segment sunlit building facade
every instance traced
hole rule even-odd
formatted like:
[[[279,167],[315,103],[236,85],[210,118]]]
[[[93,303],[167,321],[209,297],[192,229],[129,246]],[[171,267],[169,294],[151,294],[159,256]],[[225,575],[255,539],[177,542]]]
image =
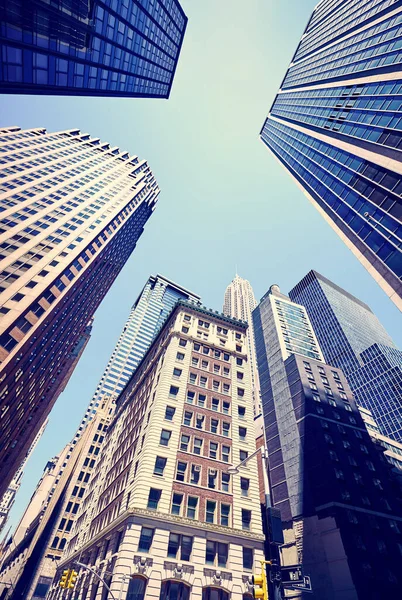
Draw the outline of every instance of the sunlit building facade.
[[[305,307],[313,326],[327,362],[342,369],[359,404],[372,412],[377,424],[384,435],[402,442],[402,353],[395,345],[392,339],[368,305],[317,272],[312,270],[288,293],[291,299]]]
[[[94,475],[82,503],[67,550],[58,569],[59,573],[77,558],[100,574],[116,598],[141,600],[160,599],[165,600],[199,598],[205,600],[240,600],[251,591],[249,577],[264,556],[264,547],[256,456],[234,475],[228,469],[252,454],[256,450],[252,396],[245,322],[225,316],[185,300],[179,301],[119,398],[114,421],[109,428]],[[79,569],[79,577],[75,592],[79,598],[99,598],[108,596],[104,584],[90,571]],[[58,586],[58,574],[49,594],[51,600],[67,598],[67,593]],[[229,334],[221,336],[221,327],[227,328]]]
[[[261,414],[261,404],[259,382],[255,346],[252,313],[257,304],[251,284],[246,280],[240,277],[236,273],[236,276],[226,289],[224,298],[223,313],[229,316],[247,321],[249,325],[247,332],[247,340],[251,371],[253,393],[254,411],[256,417]]]
[[[293,302],[274,285],[261,300],[253,314],[272,499],[273,506],[281,511],[285,542],[281,549],[281,565],[303,564],[304,573],[310,576],[314,595],[325,600],[361,600],[397,596],[402,585],[400,566],[402,554],[402,505],[400,477],[391,476],[390,467],[383,451],[372,442],[343,371],[325,362],[305,308]],[[286,597],[301,598],[302,593],[286,592]]]
[[[402,6],[390,0],[348,0],[323,0],[316,6],[260,133],[261,139],[293,177],[312,203],[398,307],[402,309],[402,202],[402,153],[402,75],[399,67],[402,56]]]
[[[45,0],[0,0],[0,92],[12,93],[167,98],[170,93],[187,23],[187,19],[178,0],[157,0],[138,2],[131,0],[91,0],[60,0],[50,3]]]
[[[0,316],[0,406],[2,413],[0,440],[0,494],[4,492],[41,426],[66,383],[88,339],[92,316],[133,250],[156,203],[160,191],[147,163],[77,130],[48,133],[43,129],[21,131],[18,127],[0,130],[0,209]]]

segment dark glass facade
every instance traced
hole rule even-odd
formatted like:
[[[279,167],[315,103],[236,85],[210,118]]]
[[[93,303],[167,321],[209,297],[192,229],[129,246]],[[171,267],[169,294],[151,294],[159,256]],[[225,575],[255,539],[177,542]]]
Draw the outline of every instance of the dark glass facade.
[[[402,6],[390,0],[368,2],[358,0],[345,2],[319,2],[312,16],[261,131],[261,139],[298,182],[329,223],[396,304],[402,308],[402,200],[402,84],[400,65],[402,58]]]
[[[284,526],[285,545],[281,549],[282,565],[303,564],[305,574],[310,574],[315,597],[327,600],[367,600],[397,596],[402,586],[400,567],[402,552],[402,515],[401,490],[382,452],[372,442],[355,402],[346,378],[341,370],[300,352],[288,354],[282,343],[284,335],[276,300],[285,303],[283,295],[271,292],[263,298],[253,314],[272,496],[273,505],[280,510]]]
[[[392,339],[367,305],[320,274],[311,270],[288,294],[292,300],[302,305],[306,308],[324,355],[327,362],[343,370],[359,404],[370,410],[382,433],[398,441],[402,441],[402,352],[397,349]]]
[[[0,92],[13,93],[167,98],[169,95],[187,23],[187,19],[178,0],[58,0],[0,0]]]

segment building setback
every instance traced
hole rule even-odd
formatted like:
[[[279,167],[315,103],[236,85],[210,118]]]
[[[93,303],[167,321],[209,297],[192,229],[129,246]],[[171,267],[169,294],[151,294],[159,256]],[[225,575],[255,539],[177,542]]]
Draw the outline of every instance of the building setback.
[[[51,4],[45,0],[0,0],[0,91],[4,93],[47,94],[83,96],[103,96],[168,98],[170,93],[187,23],[187,19],[178,0],[156,0],[149,2],[130,0],[82,1],[60,0]]]
[[[389,463],[401,471],[400,476],[402,479],[402,443],[396,441],[382,434],[370,411],[359,406],[360,413],[368,431],[372,439],[384,453],[385,456]]]
[[[397,2],[378,0],[367,2],[363,0],[322,0],[315,8],[260,133],[261,139],[285,168],[324,218],[397,306],[402,309],[402,256],[401,252],[402,184],[402,76],[400,68],[402,53],[402,6]]]
[[[115,418],[108,431],[95,473],[83,502],[65,557],[61,563],[49,598],[58,600],[68,596],[57,584],[60,572],[78,558],[102,575],[116,597],[143,599],[199,598],[222,600],[241,600],[250,590],[248,579],[253,567],[263,556],[264,539],[262,529],[256,457],[252,458],[240,475],[230,476],[227,469],[255,451],[252,392],[247,348],[246,323],[197,306],[185,300],[179,301],[119,398]],[[82,598],[95,598],[107,592],[102,583],[89,572],[81,569],[75,592]],[[220,335],[222,326],[228,329],[228,335]]]
[[[3,560],[0,572],[0,593],[9,590],[7,597],[11,600],[40,600],[44,598],[51,584],[60,560],[69,538],[73,523],[96,463],[109,424],[113,416],[115,404],[112,398],[104,397],[91,421],[72,450],[67,446],[60,455],[59,460],[49,462],[44,477],[40,481],[8,548],[8,552]],[[50,485],[45,481],[50,479]]]
[[[305,306],[327,363],[342,369],[359,405],[371,411],[375,420],[383,434],[397,440],[402,441],[402,352],[396,348],[395,344],[378,319],[366,304],[315,271],[310,271],[289,293],[290,299]]]
[[[325,600],[376,600],[384,597],[397,597],[402,587],[400,567],[402,554],[402,509],[400,479],[391,473],[392,467],[370,438],[343,372],[339,369],[325,363],[305,309],[280,293],[278,286],[272,286],[253,313],[273,505],[280,509],[284,528],[285,543],[281,550],[283,565],[303,564],[305,573],[311,576],[314,595]]]
[[[200,297],[160,275],[150,276],[132,307],[130,313],[89,405],[80,428],[76,434],[79,435],[86,422],[95,411],[99,403],[99,399],[106,395],[117,397],[123,389],[135,370],[165,320],[179,298],[187,299],[196,303],[200,303]]]
[[[261,414],[261,407],[260,390],[257,365],[252,317],[252,311],[256,308],[257,304],[251,284],[246,280],[240,277],[236,273],[235,277],[225,290],[223,311],[226,315],[247,321],[249,325],[247,332],[248,353],[250,358],[250,363],[253,391],[254,412],[256,417]]]
[[[0,224],[0,363],[0,406],[3,415],[0,434],[0,495],[4,492],[60,393],[64,387],[88,339],[92,316],[133,250],[156,204],[159,189],[147,163],[76,130],[53,133],[40,129],[21,131],[18,127],[0,130],[1,167],[0,202],[2,210]]]

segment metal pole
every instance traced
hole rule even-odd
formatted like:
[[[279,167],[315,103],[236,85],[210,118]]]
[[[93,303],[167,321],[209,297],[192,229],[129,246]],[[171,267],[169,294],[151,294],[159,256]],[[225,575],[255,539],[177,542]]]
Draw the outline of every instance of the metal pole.
[[[87,565],[84,564],[77,561],[76,561],[72,564],[74,564],[83,568],[91,572],[101,581],[109,592],[113,600],[117,600],[116,599],[109,587],[101,576],[93,569]]]

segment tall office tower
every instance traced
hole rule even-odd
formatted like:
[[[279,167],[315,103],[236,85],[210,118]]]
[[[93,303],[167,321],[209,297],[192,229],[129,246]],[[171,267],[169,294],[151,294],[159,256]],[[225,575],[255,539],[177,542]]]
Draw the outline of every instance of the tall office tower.
[[[21,485],[25,467],[27,462],[31,456],[37,444],[41,438],[49,420],[46,420],[41,427],[19,468],[15,474],[0,502],[0,533],[5,525],[9,514],[15,500],[15,497]]]
[[[235,277],[225,290],[223,311],[226,315],[247,321],[249,325],[247,332],[247,336],[248,354],[250,358],[250,362],[254,411],[256,417],[261,414],[261,407],[260,390],[255,347],[254,333],[252,319],[252,311],[256,308],[257,304],[251,284],[246,280],[240,277],[236,273]]]
[[[402,57],[400,21],[402,17],[402,6],[392,0],[347,0],[323,0],[316,6],[261,131],[261,139],[293,177],[298,185],[328,223],[346,244],[397,306],[402,309],[402,257],[401,253],[402,231],[401,223],[402,213],[402,106],[400,100],[402,89],[402,75],[399,67]]]
[[[51,4],[45,0],[0,0],[0,92],[11,93],[135,97],[169,98],[171,88],[187,23],[187,19],[178,0],[155,0],[150,2],[131,0],[91,0],[60,0]]]
[[[397,596],[402,587],[401,561],[402,551],[402,497],[397,478],[391,477],[389,464],[371,440],[342,370],[325,363],[305,308],[291,301],[276,286],[272,286],[253,313],[273,505],[281,511],[284,528],[285,544],[282,549],[283,565],[302,563],[306,574],[310,574],[315,597],[327,600],[365,600]]]
[[[133,250],[155,206],[159,191],[152,173],[146,162],[76,130],[48,133],[43,129],[21,131],[18,127],[0,130],[1,165],[0,204],[1,213],[0,228],[0,363],[0,405],[2,417],[0,429],[0,494],[3,494],[63,387],[88,337],[88,326],[95,311]]]
[[[200,303],[200,297],[160,275],[150,276],[141,293],[133,305],[118,341],[89,405],[82,424],[77,433],[79,435],[86,422],[95,411],[101,397],[106,394],[117,397],[123,389],[141,360],[158,331],[179,298],[187,299],[196,303]]]
[[[180,299],[117,401],[116,415],[108,431],[97,466],[74,527],[66,555],[62,559],[48,599],[68,598],[68,591],[57,586],[60,572],[78,558],[101,575],[115,597],[165,600],[199,598],[206,600],[240,600],[251,591],[247,582],[253,568],[264,555],[256,457],[252,457],[237,475],[230,475],[228,469],[232,463],[237,464],[255,451],[252,397],[245,322],[224,316]],[[80,598],[99,598],[107,595],[106,587],[91,572],[81,569],[75,591]],[[222,335],[222,328],[228,329],[227,335]]]
[[[93,418],[71,452],[68,444],[57,459],[49,462],[26,511],[14,535],[0,570],[0,594],[11,587],[11,594],[6,597],[15,600],[41,600],[45,598],[71,533],[71,529],[101,449],[108,426],[112,420],[115,406],[114,398],[104,396]]]
[[[402,352],[396,348],[393,341],[372,311],[366,304],[315,271],[310,271],[290,292],[289,296],[294,301],[303,305],[306,309],[327,362],[342,369],[359,404],[371,411],[382,433],[396,440],[402,441]]]

